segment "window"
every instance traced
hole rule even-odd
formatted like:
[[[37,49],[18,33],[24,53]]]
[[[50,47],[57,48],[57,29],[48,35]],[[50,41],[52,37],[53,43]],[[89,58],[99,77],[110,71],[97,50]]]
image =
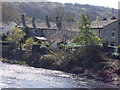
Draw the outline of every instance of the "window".
[[[115,33],[113,31],[112,35],[113,39],[115,37]]]
[[[112,38],[115,38],[115,30],[113,30],[112,34]]]
[[[113,42],[112,41],[111,46],[115,46],[115,42]]]

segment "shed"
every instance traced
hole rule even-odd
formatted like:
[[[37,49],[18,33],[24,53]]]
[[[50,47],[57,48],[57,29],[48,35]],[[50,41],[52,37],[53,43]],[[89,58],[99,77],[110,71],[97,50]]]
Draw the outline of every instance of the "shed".
[[[45,41],[48,40],[44,37],[40,37],[34,36],[35,38],[39,40],[43,40]]]

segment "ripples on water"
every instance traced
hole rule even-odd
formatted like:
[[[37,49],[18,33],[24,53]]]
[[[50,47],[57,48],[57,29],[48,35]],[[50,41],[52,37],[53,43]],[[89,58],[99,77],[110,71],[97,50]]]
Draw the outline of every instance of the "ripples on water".
[[[0,77],[2,77],[2,81],[1,79],[0,84],[1,88],[102,88],[100,87],[105,88],[111,88],[115,87],[115,86],[107,84],[100,82],[95,82],[94,80],[90,80],[82,78],[79,77],[73,74],[71,74],[59,71],[53,70],[49,70],[45,69],[37,68],[26,66],[16,65],[6,64],[2,63],[2,68],[1,72]]]

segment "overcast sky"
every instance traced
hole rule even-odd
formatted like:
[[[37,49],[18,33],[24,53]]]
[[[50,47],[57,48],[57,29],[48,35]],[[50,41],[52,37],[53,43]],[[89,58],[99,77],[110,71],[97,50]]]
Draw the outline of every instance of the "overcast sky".
[[[64,3],[69,2],[74,3],[87,4],[99,6],[111,7],[112,8],[118,9],[118,3],[120,0],[48,0],[51,1],[55,2],[53,1]]]
[[[55,2],[68,3],[74,3],[87,4],[99,6],[103,6],[113,8],[118,9],[118,3],[120,0],[47,0],[50,1]],[[42,1],[48,1],[46,0],[1,0],[4,1],[8,2],[12,1],[10,2],[19,1],[33,1],[34,2],[39,1],[37,2]]]

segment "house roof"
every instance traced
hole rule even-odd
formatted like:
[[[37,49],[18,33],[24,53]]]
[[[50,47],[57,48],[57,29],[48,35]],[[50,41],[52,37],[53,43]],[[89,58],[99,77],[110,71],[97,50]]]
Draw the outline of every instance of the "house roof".
[[[91,26],[89,27],[92,29],[96,29],[101,28],[101,29],[106,26],[114,22],[118,21],[118,19],[112,20],[108,19],[110,20],[97,21],[92,22]]]
[[[1,32],[5,34],[17,25],[15,22],[11,22],[11,23],[2,29],[1,30],[3,31]]]
[[[35,36],[35,38],[37,38],[39,40],[48,40],[44,37],[39,37]]]

